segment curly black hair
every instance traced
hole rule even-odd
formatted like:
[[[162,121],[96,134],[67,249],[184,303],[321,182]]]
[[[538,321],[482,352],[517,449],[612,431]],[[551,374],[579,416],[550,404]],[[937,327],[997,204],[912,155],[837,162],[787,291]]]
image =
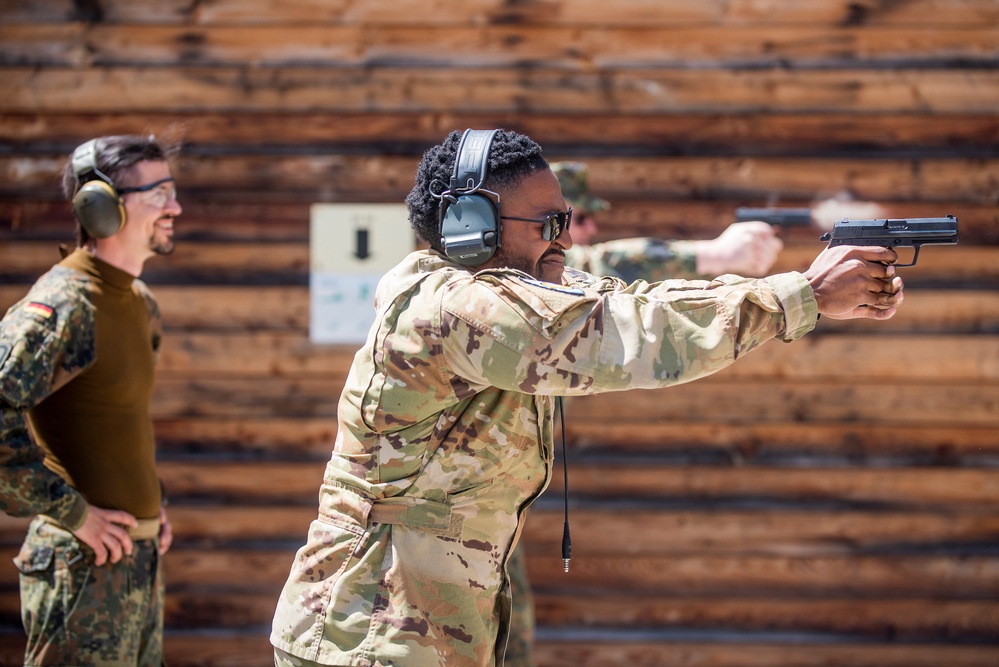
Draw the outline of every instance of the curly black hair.
[[[439,197],[434,197],[446,188],[452,175],[460,141],[463,133],[459,131],[452,131],[442,143],[426,151],[418,168],[414,187],[405,200],[408,207],[410,223],[418,235],[434,249],[443,252],[440,236]],[[501,129],[495,135],[490,148],[487,173],[483,189],[497,191],[515,186],[527,175],[550,167],[543,156],[541,146],[526,135]]]

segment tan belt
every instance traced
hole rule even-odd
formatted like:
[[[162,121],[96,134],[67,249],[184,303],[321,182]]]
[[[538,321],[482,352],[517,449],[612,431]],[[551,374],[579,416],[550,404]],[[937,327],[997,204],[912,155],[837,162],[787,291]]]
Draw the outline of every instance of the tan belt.
[[[154,539],[158,537],[160,533],[160,521],[158,517],[147,519],[138,519],[136,526],[128,529],[129,536],[134,540],[145,540]]]
[[[153,539],[158,537],[160,532],[160,522],[158,517],[147,519],[138,519],[135,527],[128,528],[128,534],[131,539],[135,541]],[[51,517],[44,515],[39,515],[39,518],[50,524],[71,532],[69,529]]]

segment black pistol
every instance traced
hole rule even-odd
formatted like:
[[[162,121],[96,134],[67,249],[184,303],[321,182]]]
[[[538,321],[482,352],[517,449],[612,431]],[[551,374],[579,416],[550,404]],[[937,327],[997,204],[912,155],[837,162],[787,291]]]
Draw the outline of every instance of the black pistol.
[[[944,217],[854,220],[843,219],[834,223],[833,230],[822,235],[819,240],[828,242],[829,247],[842,245],[879,246],[888,248],[909,247],[915,248],[912,262],[908,264],[896,264],[897,267],[915,266],[921,246],[931,244],[952,245],[958,243],[958,219],[951,214]]]
[[[812,213],[810,208],[791,208],[769,207],[756,208],[752,207],[738,207],[735,212],[736,222],[759,220],[778,227],[805,227],[812,224]]]

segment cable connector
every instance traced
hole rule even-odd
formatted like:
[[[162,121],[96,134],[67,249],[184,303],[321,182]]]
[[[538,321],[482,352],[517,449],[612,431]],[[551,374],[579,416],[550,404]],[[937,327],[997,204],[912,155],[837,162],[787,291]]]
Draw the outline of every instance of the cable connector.
[[[569,573],[569,564],[571,557],[571,543],[568,520],[564,521],[564,527],[562,541],[562,555],[564,571],[565,573]]]

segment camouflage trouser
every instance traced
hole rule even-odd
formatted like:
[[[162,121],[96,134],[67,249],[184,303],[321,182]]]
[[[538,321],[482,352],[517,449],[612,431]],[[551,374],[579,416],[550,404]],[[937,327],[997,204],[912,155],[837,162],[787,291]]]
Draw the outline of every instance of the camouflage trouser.
[[[24,543],[14,563],[19,568],[22,618],[27,637],[24,665],[159,666],[163,664],[162,639],[164,589],[157,539],[134,542],[133,554],[115,564],[93,565],[93,551],[66,530],[37,518],[31,523]]]
[[[523,547],[517,546],[511,556],[507,566],[513,600],[511,625],[504,663],[504,667],[533,667],[532,651],[534,635],[534,606]],[[324,667],[318,663],[297,657],[276,648],[274,654],[276,667]]]
[[[511,624],[504,663],[504,667],[533,667],[532,653],[535,621],[533,600],[523,546],[516,546],[507,565],[513,602]],[[275,649],[275,667],[324,667],[321,664],[294,656],[279,649]]]
[[[535,624],[534,603],[527,567],[524,547],[518,543],[511,555],[507,565],[512,597],[512,616],[504,667],[532,667],[534,663],[532,657]]]

